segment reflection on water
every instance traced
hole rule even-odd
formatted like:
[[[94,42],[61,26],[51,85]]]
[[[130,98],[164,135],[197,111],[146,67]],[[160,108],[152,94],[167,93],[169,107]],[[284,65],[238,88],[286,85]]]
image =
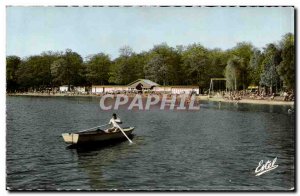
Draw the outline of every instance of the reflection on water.
[[[217,102],[201,101],[201,108],[219,109],[223,110],[238,111],[259,112],[275,113],[282,114],[289,114],[288,110],[294,108],[294,106],[284,105],[281,106],[277,105],[254,104],[250,104],[233,102],[226,103],[222,102]]]
[[[118,160],[128,157],[128,155],[131,151],[133,153],[138,148],[141,141],[143,140],[138,137],[135,137],[135,142],[132,144],[128,143],[128,141],[124,141],[121,143],[115,143],[115,144],[103,147],[104,146],[91,146],[87,147],[87,146],[79,148],[74,149],[78,156],[78,166],[87,173],[88,177],[89,177],[91,189],[96,190],[111,189],[112,186],[118,187],[118,185],[114,180],[108,185],[107,181],[103,177],[104,174],[102,170],[105,170],[105,167],[111,165]]]
[[[220,107],[218,102],[202,102],[200,111],[187,112],[154,110],[146,111],[131,111],[121,110],[117,112],[124,122],[124,126],[135,126],[133,145],[126,141],[107,147],[94,146],[90,148],[67,149],[61,137],[61,133],[81,130],[101,124],[105,124],[110,118],[112,111],[100,111],[98,104],[99,98],[53,97],[7,97],[7,186],[14,189],[80,190],[109,190],[113,189],[126,190],[242,190],[290,190],[294,185],[294,152],[295,146],[294,139],[295,124],[294,116],[287,113],[289,106],[277,106],[222,103]],[[254,171],[260,160],[273,160],[276,156],[279,167],[259,177],[255,176]]]

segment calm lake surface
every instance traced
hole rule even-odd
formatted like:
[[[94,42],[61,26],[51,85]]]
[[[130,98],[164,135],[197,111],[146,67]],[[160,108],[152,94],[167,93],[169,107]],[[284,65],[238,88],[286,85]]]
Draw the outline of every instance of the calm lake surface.
[[[202,102],[200,111],[163,111],[159,110],[141,111],[133,111],[121,110],[117,111],[125,125],[135,126],[135,135],[132,146],[126,141],[116,145],[104,148],[74,149],[68,149],[61,136],[62,133],[76,131],[107,123],[111,117],[112,111],[104,111],[100,110],[98,97],[21,97],[7,96],[7,187],[14,190],[21,189],[72,190],[78,189],[85,190],[109,190],[113,189],[124,190],[132,189],[137,190],[291,190],[294,186],[294,167],[295,125],[294,116],[287,113],[290,106],[277,106],[222,103],[220,109],[218,103],[208,102]],[[260,160],[273,160],[276,156],[279,167],[274,170],[257,177],[254,172]]]

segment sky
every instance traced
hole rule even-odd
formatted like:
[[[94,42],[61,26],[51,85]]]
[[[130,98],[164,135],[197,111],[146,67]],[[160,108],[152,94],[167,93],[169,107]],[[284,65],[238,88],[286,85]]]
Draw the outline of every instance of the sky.
[[[267,44],[277,42],[281,39],[283,35],[290,32],[294,34],[294,9],[290,7],[45,7],[41,6],[39,7],[13,6],[6,8],[6,55],[16,55],[23,58],[27,56],[39,54],[45,51],[64,51],[68,48],[79,53],[82,57],[103,52],[110,55],[112,59],[116,58],[119,54],[119,49],[126,45],[130,46],[134,52],[146,51],[150,49],[155,45],[165,42],[172,47],[176,47],[176,45],[187,45],[195,43],[199,43],[208,48],[220,48],[224,50],[234,47],[239,42],[251,42],[255,47],[262,48]]]

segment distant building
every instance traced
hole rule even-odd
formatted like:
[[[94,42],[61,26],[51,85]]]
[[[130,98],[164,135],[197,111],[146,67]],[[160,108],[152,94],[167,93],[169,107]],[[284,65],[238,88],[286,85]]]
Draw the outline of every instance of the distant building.
[[[68,85],[63,85],[59,87],[59,92],[63,93],[66,92],[73,92],[82,93],[86,93],[87,90],[86,87],[82,86],[76,86],[70,85],[70,90]]]
[[[160,85],[150,80],[146,79],[139,79],[129,84],[128,85],[128,90],[136,90],[140,91],[147,90],[151,90],[155,87],[159,86]]]
[[[158,84],[150,80],[146,79],[139,79],[131,83],[126,86],[110,85],[92,85],[91,93],[93,94],[108,93],[115,93],[127,91],[141,91],[139,92],[146,91],[150,91],[163,93],[180,94],[189,94],[194,93],[199,94],[199,87],[197,86],[161,86]]]
[[[92,85],[92,87],[91,91],[93,94],[108,93],[112,93],[122,91],[127,91],[128,89],[128,87],[126,86],[109,85]]]
[[[157,86],[153,88],[153,91],[160,92],[171,92],[172,88],[171,86]]]
[[[248,86],[247,90],[250,92],[257,92],[259,88],[259,86],[251,85],[249,86]]]
[[[171,93],[174,94],[189,94],[194,93],[199,94],[199,87],[197,86],[172,86]]]
[[[82,86],[76,86],[78,87],[74,87],[74,91],[80,93],[86,93],[86,87]]]
[[[68,92],[69,90],[69,89],[68,85],[63,85],[59,87],[59,91],[62,92]]]
[[[199,87],[197,86],[158,86],[160,87],[155,87],[154,86],[153,91],[158,92],[165,92],[173,94],[189,94],[194,93],[199,94]]]

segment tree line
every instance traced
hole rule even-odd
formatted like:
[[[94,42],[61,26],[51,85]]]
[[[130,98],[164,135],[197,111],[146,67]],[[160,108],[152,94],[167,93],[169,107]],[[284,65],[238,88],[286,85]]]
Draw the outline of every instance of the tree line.
[[[69,49],[62,52],[47,51],[40,54],[27,57],[22,59],[17,56],[6,56],[6,70],[7,92],[22,91],[26,91],[29,89],[42,89],[60,86],[61,85],[88,86],[94,84],[103,85],[114,84],[125,85],[137,79],[142,78],[149,79],[162,85],[196,85],[202,89],[209,89],[210,78],[226,78],[227,89],[234,90],[246,89],[249,85],[253,85],[267,87],[274,90],[291,89],[295,89],[295,57],[294,34],[288,33],[277,43],[272,43],[268,44],[261,50],[255,47],[251,43],[245,42],[238,43],[235,47],[227,50],[215,49],[209,49],[198,43],[185,46],[180,45],[175,47],[171,47],[164,43],[155,46],[148,51],[136,53],[128,46],[122,47],[119,51],[119,55],[116,59],[112,60],[108,54],[100,53],[88,56],[84,58],[79,54]]]

